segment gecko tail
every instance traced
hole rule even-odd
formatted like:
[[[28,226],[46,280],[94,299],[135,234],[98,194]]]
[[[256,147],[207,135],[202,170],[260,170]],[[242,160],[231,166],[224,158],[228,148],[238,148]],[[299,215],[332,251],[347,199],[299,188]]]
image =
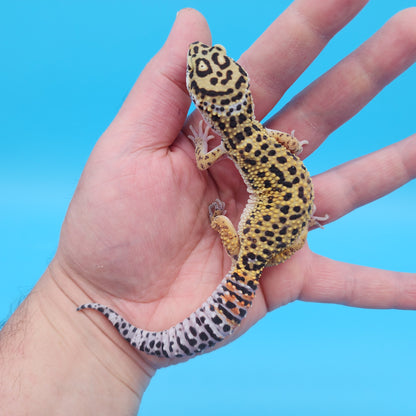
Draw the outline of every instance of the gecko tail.
[[[120,315],[109,307],[96,303],[81,305],[77,310],[93,309],[103,314],[112,324],[124,339],[130,343],[136,349],[152,355],[169,358],[177,357],[190,356],[203,351],[205,348],[213,346],[224,339],[224,335],[218,332],[218,329],[212,327],[210,320],[203,307],[178,324],[166,330],[154,332],[135,327]],[[202,327],[204,331],[199,330]]]
[[[254,296],[254,289],[235,279],[236,273],[229,272],[202,306],[182,321],[166,330],[154,332],[138,328],[131,324],[120,315],[108,307],[97,303],[87,303],[77,308],[78,311],[89,309],[96,310],[105,316],[125,339],[136,349],[152,355],[169,358],[189,356],[199,353],[214,346],[232,333],[239,325],[251,304],[251,300]]]

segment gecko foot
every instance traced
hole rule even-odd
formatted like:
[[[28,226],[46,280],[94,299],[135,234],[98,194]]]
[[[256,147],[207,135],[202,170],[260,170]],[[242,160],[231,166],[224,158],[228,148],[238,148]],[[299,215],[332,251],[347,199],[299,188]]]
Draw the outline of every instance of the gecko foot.
[[[198,133],[192,125],[190,127],[192,134],[187,137],[191,140],[192,140],[195,145],[199,142],[207,143],[214,138],[214,135],[212,135],[208,134],[210,130],[210,126],[206,125],[204,130],[204,126],[203,128],[204,123],[202,119],[199,123],[198,128]]]
[[[215,217],[221,215],[226,215],[225,204],[224,202],[217,198],[216,200],[209,205],[208,209],[209,213],[209,217],[211,221]]]
[[[317,226],[322,229],[324,229],[324,226],[320,223],[329,219],[329,215],[327,214],[321,217],[313,215],[315,214],[316,208],[315,204],[313,204],[312,210],[312,214],[311,219],[309,223],[309,227],[316,225]]]
[[[291,133],[291,137],[296,140],[298,141],[299,149],[296,153],[297,156],[303,152],[303,146],[309,144],[309,141],[307,140],[300,140],[302,141],[297,140],[294,134],[295,134],[295,130],[292,130]]]

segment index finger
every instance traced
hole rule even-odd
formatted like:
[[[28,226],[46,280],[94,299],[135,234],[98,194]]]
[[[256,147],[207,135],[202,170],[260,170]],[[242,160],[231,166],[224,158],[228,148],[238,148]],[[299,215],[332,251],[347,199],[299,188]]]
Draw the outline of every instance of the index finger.
[[[296,0],[279,16],[259,38],[241,57],[239,61],[248,73],[250,77],[251,90],[254,98],[256,117],[260,120],[272,109],[286,91],[310,64],[326,45],[332,37],[350,21],[364,6],[368,0],[323,0],[319,1]]]

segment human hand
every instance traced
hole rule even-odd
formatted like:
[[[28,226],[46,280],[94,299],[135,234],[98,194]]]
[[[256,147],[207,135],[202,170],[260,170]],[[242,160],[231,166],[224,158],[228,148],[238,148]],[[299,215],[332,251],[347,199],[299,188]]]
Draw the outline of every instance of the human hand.
[[[187,10],[180,13],[166,45],[145,69],[115,120],[97,144],[87,164],[65,220],[60,244],[54,265],[65,271],[90,299],[110,306],[137,326],[154,330],[165,329],[186,317],[206,299],[229,269],[230,262],[216,233],[209,227],[207,206],[218,197],[226,202],[229,217],[236,224],[247,199],[244,183],[230,161],[223,161],[203,174],[196,169],[192,144],[182,129],[190,102],[185,86],[186,51],[189,43],[195,40],[210,43],[209,30],[203,18],[194,11]],[[405,11],[391,20],[378,34],[298,96],[270,121],[267,127],[290,131],[295,128],[297,139],[310,141],[301,156],[307,156],[333,131],[353,115],[381,89],[413,62],[416,56],[415,36],[411,36],[413,11]],[[416,308],[415,275],[403,280],[398,273],[371,270],[322,258],[305,247],[287,262],[264,272],[254,305],[240,329],[245,330],[270,310],[296,299],[340,303],[358,306]],[[331,37],[347,23],[365,2],[321,2],[316,5],[297,0],[239,60],[250,75],[257,119],[262,118],[317,55]],[[414,137],[320,175],[314,179],[318,215],[329,214],[331,221],[403,184],[415,176],[416,147]],[[146,357],[155,368],[172,362]],[[193,113],[188,122],[194,124],[199,116]]]

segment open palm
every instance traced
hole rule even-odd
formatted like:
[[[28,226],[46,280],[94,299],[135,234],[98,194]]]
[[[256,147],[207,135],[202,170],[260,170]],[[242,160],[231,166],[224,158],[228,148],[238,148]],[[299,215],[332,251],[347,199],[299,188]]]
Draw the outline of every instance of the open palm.
[[[236,225],[247,199],[246,187],[230,160],[221,161],[207,172],[197,171],[192,143],[186,136],[189,124],[197,122],[199,115],[194,113],[185,121],[190,102],[185,85],[186,51],[192,41],[210,42],[209,30],[203,17],[196,11],[184,10],[179,15],[166,44],[144,70],[116,118],[98,142],[86,166],[64,223],[57,258],[60,265],[85,292],[87,299],[109,305],[136,326],[153,330],[165,329],[183,319],[203,303],[228,270],[230,263],[218,236],[209,226],[208,205],[218,197],[226,202],[227,214]],[[297,139],[310,141],[301,156],[306,156],[316,149],[329,134],[357,112],[388,83],[415,61],[416,53],[415,10],[407,10],[394,17],[371,39],[295,98],[269,122],[268,127],[286,131],[296,130]],[[347,304],[351,306],[416,308],[416,276],[371,269],[340,263],[316,255],[306,246],[287,262],[264,272],[254,305],[241,329],[246,329],[270,310],[296,299]],[[261,120],[337,31],[341,29],[364,5],[364,0],[338,1],[315,2],[295,1],[239,60],[250,75],[257,118]],[[330,214],[330,222],[352,210],[393,190],[416,176],[416,139],[412,137],[314,178],[318,215]],[[154,366],[162,366],[162,359],[154,358]]]

